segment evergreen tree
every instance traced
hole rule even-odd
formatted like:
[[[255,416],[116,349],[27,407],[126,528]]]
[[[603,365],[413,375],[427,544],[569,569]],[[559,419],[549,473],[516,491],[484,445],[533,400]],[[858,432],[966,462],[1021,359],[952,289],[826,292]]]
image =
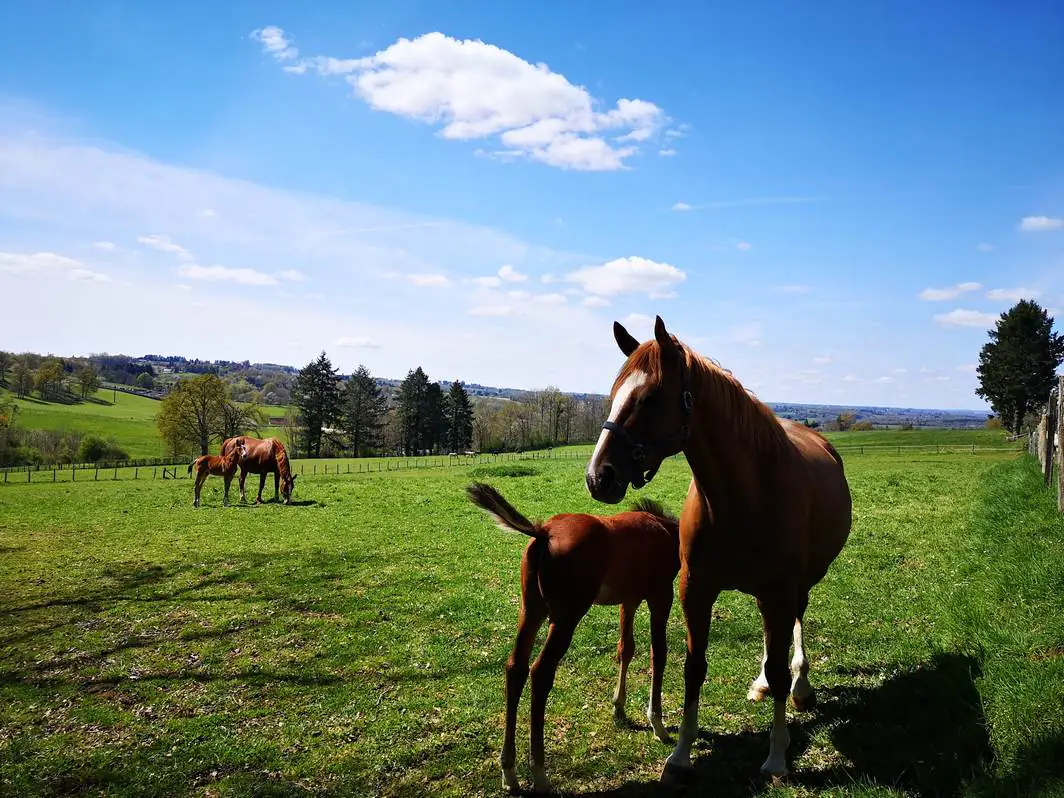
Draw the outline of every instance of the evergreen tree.
[[[420,366],[409,372],[399,387],[398,410],[402,450],[407,454],[415,454],[427,448],[426,431],[429,379]]]
[[[293,398],[301,413],[304,429],[304,438],[307,457],[320,457],[323,428],[329,426],[337,420],[340,412],[340,389],[338,385],[338,370],[334,369],[324,350],[318,358],[305,366],[298,374],[293,389]]]
[[[1006,312],[1002,313],[993,330],[989,331],[990,341],[982,347],[977,368],[980,384],[976,394],[987,400],[1006,428],[1013,433],[1019,432],[1026,414],[1046,402],[1055,383],[1057,368],[1064,359],[1064,336],[1053,332],[1053,319],[1034,300],[1022,300]]]
[[[380,388],[365,366],[360,365],[347,382],[342,394],[342,410],[343,426],[354,456],[358,457],[380,445],[382,427],[386,411],[386,400]]]
[[[471,402],[463,384],[459,381],[455,381],[451,386],[447,397],[446,438],[446,443],[450,451],[459,453],[469,450],[472,444],[474,414]]]

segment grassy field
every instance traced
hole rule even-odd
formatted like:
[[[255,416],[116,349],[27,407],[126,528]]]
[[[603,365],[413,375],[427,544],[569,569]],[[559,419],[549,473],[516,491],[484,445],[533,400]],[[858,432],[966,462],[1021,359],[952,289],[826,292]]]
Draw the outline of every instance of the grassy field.
[[[204,509],[193,511],[189,481],[11,485],[0,491],[0,794],[27,796],[98,794],[130,796],[497,795],[502,721],[502,671],[516,620],[521,536],[503,534],[463,498],[462,489],[472,477],[489,481],[531,517],[576,510],[603,511],[582,488],[583,457],[476,466],[303,478],[292,505],[220,507],[220,479],[207,483]],[[821,704],[811,713],[792,716],[792,775],[787,785],[763,785],[755,778],[766,748],[771,707],[746,703],[745,692],[760,663],[760,621],[750,598],[726,593],[716,609],[696,757],[700,788],[718,796],[1050,795],[1064,775],[1064,584],[1060,544],[1064,525],[1037,484],[1037,469],[1014,454],[883,454],[847,458],[857,520],[851,540],[811,602],[806,639]],[[584,621],[562,666],[548,708],[547,765],[559,789],[619,796],[665,795],[655,782],[668,750],[640,722],[648,691],[646,610],[636,618],[638,653],[629,678],[631,729],[614,726],[609,700],[615,678],[616,610],[597,606]],[[670,621],[664,705],[670,728],[681,718],[683,625],[678,605]],[[671,460],[646,492],[678,510],[690,475],[683,460]],[[527,693],[519,719],[519,774],[527,782]]]
[[[153,420],[160,405],[158,401],[135,395],[103,390],[87,401],[73,403],[45,402],[36,398],[18,399],[4,389],[0,389],[0,400],[13,400],[18,407],[17,424],[28,429],[42,429],[96,434],[108,439],[112,438],[133,458],[155,458],[164,456],[164,445]]]

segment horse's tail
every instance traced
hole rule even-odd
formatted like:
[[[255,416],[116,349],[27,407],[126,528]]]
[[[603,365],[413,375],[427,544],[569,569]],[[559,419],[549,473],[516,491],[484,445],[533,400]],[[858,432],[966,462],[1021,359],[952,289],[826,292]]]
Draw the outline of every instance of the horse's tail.
[[[189,465],[187,471],[188,475],[192,474],[194,469],[199,462],[201,458],[197,456]]]
[[[546,538],[548,533],[541,524],[532,522],[524,516],[500,495],[496,489],[484,483],[474,482],[465,489],[469,500],[492,516],[501,529],[517,531],[536,539]]]

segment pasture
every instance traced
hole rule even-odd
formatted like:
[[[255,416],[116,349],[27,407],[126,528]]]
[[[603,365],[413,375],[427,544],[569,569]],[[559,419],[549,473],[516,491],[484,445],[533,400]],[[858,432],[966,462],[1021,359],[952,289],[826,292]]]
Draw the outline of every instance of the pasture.
[[[221,507],[221,479],[207,481],[202,510],[192,510],[191,480],[0,485],[0,793],[29,796],[99,794],[131,796],[494,795],[500,792],[497,760],[503,723],[503,664],[512,644],[519,589],[517,568],[526,538],[503,533],[465,499],[463,488],[473,478],[488,481],[530,518],[566,511],[613,512],[590,498],[581,480],[585,456],[430,469],[304,476],[291,505]],[[759,669],[762,627],[752,598],[724,593],[714,612],[695,763],[699,789],[715,795],[1036,795],[1064,788],[1064,526],[1030,461],[1011,452],[915,452],[889,447],[845,456],[856,511],[853,536],[810,602],[805,639],[820,704],[811,713],[792,713],[791,777],[784,785],[763,784],[756,774],[766,751],[771,705],[747,703],[746,688]],[[610,700],[615,680],[616,608],[596,606],[579,626],[547,707],[547,767],[559,790],[630,797],[671,794],[656,783],[669,748],[653,738],[641,713],[648,695],[647,615],[643,606],[636,620],[637,655],[629,675],[629,727],[615,727]],[[684,621],[678,603],[670,620],[664,720],[673,733],[681,714]],[[645,492],[678,512],[691,474],[682,458],[671,458]],[[527,785],[528,693],[518,720],[518,774]],[[889,433],[900,445],[910,433]]]

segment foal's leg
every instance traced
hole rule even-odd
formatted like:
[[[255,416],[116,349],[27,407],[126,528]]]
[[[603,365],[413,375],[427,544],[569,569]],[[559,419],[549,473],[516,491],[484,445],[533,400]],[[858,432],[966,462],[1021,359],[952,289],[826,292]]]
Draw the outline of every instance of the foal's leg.
[[[803,624],[804,612],[808,603],[808,591],[800,595],[793,631],[794,655],[791,661],[790,667],[792,679],[791,696],[794,706],[800,711],[811,709],[816,703],[815,693],[808,679],[809,663],[804,650],[803,631]]]
[[[554,682],[557,667],[569,647],[580,615],[561,618],[551,622],[544,645],[531,671],[531,709],[530,754],[534,789],[538,792],[552,792],[552,787],[546,773],[544,759],[544,718],[547,699]]]
[[[229,507],[229,490],[234,475],[230,473],[223,473],[224,486],[223,501],[223,507]]]
[[[260,483],[257,496],[256,503],[262,503],[262,493],[264,489],[265,485],[266,477],[266,473],[262,473],[260,476]]]
[[[198,508],[200,505],[200,499],[201,489],[206,477],[206,472],[198,470],[196,474],[196,481],[194,487],[194,501],[193,506]]]
[[[719,593],[717,589],[698,581],[698,577],[692,574],[693,569],[689,569],[685,561],[681,572],[680,587],[680,598],[687,624],[687,650],[684,666],[684,710],[678,741],[673,751],[667,758],[661,781],[670,782],[676,776],[690,768],[690,753],[698,733],[698,718],[700,691],[705,679],[707,670],[706,653],[713,605]]]
[[[627,671],[636,649],[633,630],[634,618],[640,602],[629,602],[621,604],[619,612],[621,632],[617,647],[617,660],[619,664],[618,680],[613,698],[615,720],[621,721],[625,718],[626,688]]]
[[[766,641],[766,653],[765,672],[774,704],[773,724],[770,734],[770,746],[768,756],[761,767],[762,772],[783,777],[788,773],[786,751],[790,743],[790,735],[787,727],[786,706],[791,684],[787,661],[791,635],[796,617],[794,602],[778,596],[759,602],[762,614]]]
[[[667,593],[663,593],[661,597],[655,600],[647,600],[650,614],[651,640],[652,681],[647,713],[647,717],[657,739],[668,743],[670,739],[663,723],[661,702],[662,682],[666,663],[667,641],[667,624],[673,600],[671,581]]]
[[[245,480],[248,472],[242,467],[240,469],[239,482],[240,500],[242,503],[246,503]]]
[[[539,593],[529,592],[523,595],[515,644],[505,667],[506,716],[503,747],[499,759],[504,790],[515,792],[519,790],[516,768],[515,731],[519,701],[529,672],[529,662],[536,635],[547,614],[546,607]]]

